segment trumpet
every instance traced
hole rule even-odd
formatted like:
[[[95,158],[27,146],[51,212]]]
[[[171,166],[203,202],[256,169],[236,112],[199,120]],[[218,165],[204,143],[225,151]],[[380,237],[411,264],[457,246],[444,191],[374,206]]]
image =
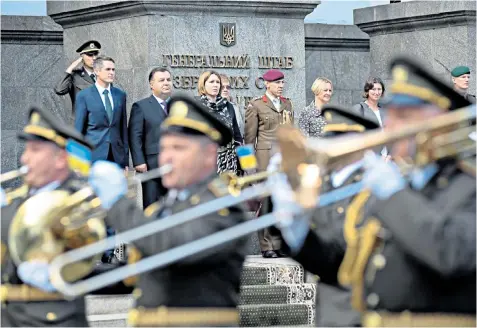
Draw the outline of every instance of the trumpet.
[[[107,212],[101,207],[101,202],[89,185],[73,193],[63,190],[57,190],[41,193],[26,200],[19,208],[11,223],[9,233],[9,251],[14,262],[18,265],[23,261],[36,260],[42,260],[48,262],[63,252],[79,248],[106,238],[106,228],[104,222],[104,218]],[[90,273],[101,254],[94,255],[72,264],[64,267],[62,271],[63,277],[68,281],[75,281]],[[167,165],[127,179],[129,189],[137,184],[170,173],[172,165]]]
[[[228,186],[228,190],[231,195],[236,196],[240,194],[244,187],[249,185],[266,179],[277,172],[269,172],[265,171],[261,172],[255,174],[243,177],[240,177],[235,174],[231,172],[225,172],[221,174],[221,178],[225,181]]]
[[[415,138],[417,143],[417,154],[412,165],[419,166],[447,157],[458,157],[465,153],[475,153],[475,142],[468,138],[468,132],[475,130],[475,105],[439,116],[424,123],[408,125],[399,131],[367,132],[360,136],[334,138],[332,142],[325,140],[307,140],[294,128],[290,126],[279,127],[278,140],[283,158],[281,171],[286,174],[299,202],[305,210],[330,204],[343,195],[335,195],[336,190],[328,194],[318,195],[321,177],[332,169],[361,157],[365,151],[404,139]],[[274,225],[280,225],[285,228],[290,222],[289,218],[272,213],[221,231],[195,241],[143,259],[137,262],[75,283],[71,283],[62,278],[62,269],[66,266],[109,249],[118,241],[126,243],[131,242],[199,218],[223,208],[232,206],[250,199],[270,194],[272,186],[262,183],[244,189],[238,196],[228,195],[180,212],[158,221],[153,221],[92,244],[59,255],[50,263],[50,281],[56,289],[67,297],[76,297],[136,275],[171,264],[184,258],[244,236],[252,232]],[[361,185],[347,191],[347,198],[360,191]],[[474,122],[469,126],[470,121]]]

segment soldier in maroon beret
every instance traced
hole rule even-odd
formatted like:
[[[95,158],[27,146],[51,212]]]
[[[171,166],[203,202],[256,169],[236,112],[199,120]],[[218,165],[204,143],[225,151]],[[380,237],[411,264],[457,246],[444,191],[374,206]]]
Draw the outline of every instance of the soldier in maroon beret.
[[[284,84],[284,75],[280,70],[271,69],[264,74],[263,78],[265,82],[266,90],[265,94],[250,101],[245,114],[245,143],[254,145],[259,169],[261,171],[266,171],[270,159],[273,154],[272,146],[276,139],[276,131],[279,125],[284,124],[293,124],[293,108],[290,100],[282,96]],[[265,229],[258,232],[258,237],[263,257],[270,258],[274,258],[285,256],[281,249],[281,235],[273,233],[272,229]],[[267,213],[271,210],[271,203],[267,197],[262,203],[260,215]]]

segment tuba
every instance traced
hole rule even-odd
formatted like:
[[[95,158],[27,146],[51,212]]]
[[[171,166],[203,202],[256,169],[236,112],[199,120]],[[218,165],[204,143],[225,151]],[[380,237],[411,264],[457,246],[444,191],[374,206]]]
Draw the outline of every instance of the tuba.
[[[60,254],[103,240],[106,236],[106,228],[104,220],[107,213],[101,206],[101,202],[90,186],[81,185],[75,193],[64,190],[56,190],[40,193],[29,198],[19,207],[11,223],[9,233],[9,252],[16,266],[22,262],[36,260],[44,261],[49,263]],[[95,265],[100,259],[103,254],[94,254],[94,255],[62,267],[61,276],[65,281],[72,282],[82,278],[91,273]],[[170,171],[170,166],[166,166],[132,177],[128,177],[128,195],[133,195],[137,184],[160,176]]]

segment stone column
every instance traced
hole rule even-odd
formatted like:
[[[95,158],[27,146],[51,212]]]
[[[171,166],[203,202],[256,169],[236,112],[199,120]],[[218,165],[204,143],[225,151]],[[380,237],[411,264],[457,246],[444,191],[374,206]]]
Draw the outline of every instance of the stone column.
[[[436,74],[451,83],[450,72],[454,66],[463,65],[469,66],[473,73],[470,86],[471,93],[475,94],[476,86],[475,72],[476,66],[476,3],[472,1],[413,1],[409,2],[377,6],[354,10],[354,23],[364,32],[370,36],[370,49],[371,57],[370,70],[372,75],[379,76],[389,83],[390,77],[388,65],[390,60],[397,54],[406,54],[421,60],[430,69]]]
[[[47,7],[49,16],[64,28],[64,51],[69,61],[76,57],[75,49],[79,44],[90,39],[96,39],[102,43],[102,52],[116,59],[117,75],[117,84],[128,93],[128,108],[133,102],[149,95],[148,72],[155,66],[166,66],[172,70],[175,91],[185,91],[197,95],[197,79],[201,72],[211,68],[233,77],[232,94],[238,98],[238,102],[244,105],[250,97],[260,96],[264,91],[262,81],[255,81],[269,68],[275,67],[284,70],[287,82],[285,95],[291,98],[296,108],[300,110],[305,104],[305,72],[304,17],[315,9],[319,2],[315,0],[282,1],[274,0],[245,0],[239,1],[215,0],[199,1],[195,0],[155,1],[47,1]],[[235,24],[230,45],[223,39],[221,23],[227,23],[226,32]]]
[[[369,65],[370,61],[369,44],[369,36],[353,25],[311,24],[305,24],[306,69],[306,93],[307,103],[311,102],[314,98],[311,87],[315,79],[319,77],[324,77],[330,79],[333,84],[333,94],[330,103],[348,107],[362,100],[362,96],[364,83],[369,75]]]

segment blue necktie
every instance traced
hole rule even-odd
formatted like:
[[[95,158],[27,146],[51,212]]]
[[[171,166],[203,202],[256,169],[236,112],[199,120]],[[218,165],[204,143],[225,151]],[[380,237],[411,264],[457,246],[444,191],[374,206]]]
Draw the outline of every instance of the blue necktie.
[[[110,101],[109,96],[108,97],[109,92],[106,88],[103,92],[103,94],[105,97],[105,107],[109,121],[111,122],[112,121],[113,113],[112,105]]]

